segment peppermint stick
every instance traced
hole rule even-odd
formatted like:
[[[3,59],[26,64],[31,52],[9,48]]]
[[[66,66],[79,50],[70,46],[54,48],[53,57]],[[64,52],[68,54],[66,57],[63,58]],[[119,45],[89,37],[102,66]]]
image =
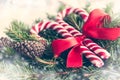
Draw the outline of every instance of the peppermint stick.
[[[84,21],[85,23],[88,17],[88,15],[84,10],[76,8],[67,8],[62,11],[63,12],[58,13],[56,21],[63,26],[74,36],[80,36],[83,34],[81,33],[77,30],[68,24],[64,21],[63,22],[63,18],[72,13],[74,13],[80,15]],[[103,59],[107,59],[111,56],[110,55],[106,50],[102,48],[91,40],[87,38],[86,38],[83,43],[85,44],[85,46],[89,47],[89,48]]]
[[[47,29],[49,29],[56,30],[59,34],[63,35],[61,36],[65,38],[72,37],[72,35],[65,29],[64,28],[64,27],[55,22],[45,21],[41,21],[43,22],[40,22],[34,26],[32,28],[30,32],[32,33],[30,34],[33,34],[37,37],[39,38],[41,36],[38,35],[40,31]]]
[[[38,33],[43,30],[47,29],[51,29],[55,30],[65,38],[73,37],[72,36],[63,26],[59,26],[61,25],[55,22],[51,22],[47,21],[48,22],[40,22],[34,26],[32,28],[30,32],[32,33],[30,34],[36,34],[34,35],[39,36]],[[86,47],[84,46],[80,46],[80,48],[84,48],[82,50],[84,51],[82,51],[91,62],[91,64],[92,62],[95,66],[100,67],[105,64],[103,62],[103,61],[93,53]]]
[[[74,36],[80,36],[83,34],[81,33],[77,30],[68,24],[63,20],[63,18],[72,13],[74,13],[80,15],[83,19],[85,23],[88,17],[88,15],[84,10],[76,8],[67,8],[65,9],[61,12],[59,12],[57,16],[56,21],[63,26]],[[93,57],[93,54],[95,53],[102,58],[103,59],[107,59],[111,56],[110,55],[106,50],[102,48],[91,40],[92,39],[85,38],[83,41],[83,42],[86,47],[83,48],[87,48],[88,47],[91,51],[95,52],[94,53],[91,53],[90,52],[86,51],[87,52],[83,51],[83,53],[89,60],[90,58],[90,60],[93,64],[93,61],[95,65],[96,64],[99,62],[95,61],[96,59],[95,60],[96,56],[94,55]],[[90,56],[92,57],[87,57]],[[89,54],[88,56],[88,52]]]

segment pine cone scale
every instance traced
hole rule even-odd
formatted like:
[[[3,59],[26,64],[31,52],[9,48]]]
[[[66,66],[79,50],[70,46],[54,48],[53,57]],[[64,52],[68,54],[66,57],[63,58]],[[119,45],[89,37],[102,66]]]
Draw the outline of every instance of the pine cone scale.
[[[16,42],[13,44],[13,48],[17,51],[21,53],[23,55],[31,57],[29,58],[34,58],[35,56],[39,57],[42,56],[42,55],[45,50],[45,45],[37,41],[25,41],[27,40],[20,42]]]

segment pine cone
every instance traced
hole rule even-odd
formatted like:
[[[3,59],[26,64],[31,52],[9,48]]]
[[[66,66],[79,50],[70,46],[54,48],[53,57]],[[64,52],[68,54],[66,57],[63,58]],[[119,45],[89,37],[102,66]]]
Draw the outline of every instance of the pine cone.
[[[36,41],[25,41],[27,40],[20,42],[13,42],[13,48],[20,53],[25,56],[27,56],[31,58],[32,58],[36,57],[34,56],[41,57],[43,53],[45,50],[45,45],[40,42]]]
[[[6,37],[1,37],[0,40],[0,48],[4,47],[8,47],[6,46],[11,47],[12,43],[12,41]]]

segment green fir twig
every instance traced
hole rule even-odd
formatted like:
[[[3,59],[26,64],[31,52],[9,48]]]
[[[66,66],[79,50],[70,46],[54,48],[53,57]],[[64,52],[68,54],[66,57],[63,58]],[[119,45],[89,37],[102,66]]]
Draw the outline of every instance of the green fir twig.
[[[35,40],[35,38],[31,36],[29,30],[30,32],[30,30],[29,26],[23,23],[24,22],[20,22],[16,20],[12,22],[11,23],[11,24],[9,28],[7,28],[5,34],[6,32],[6,36],[7,35],[12,39],[16,41],[29,40]]]
[[[70,25],[74,27],[78,30],[81,30],[82,27],[84,22],[83,21],[81,17],[75,14],[72,14],[68,15],[68,16],[64,18],[64,22],[65,21]]]

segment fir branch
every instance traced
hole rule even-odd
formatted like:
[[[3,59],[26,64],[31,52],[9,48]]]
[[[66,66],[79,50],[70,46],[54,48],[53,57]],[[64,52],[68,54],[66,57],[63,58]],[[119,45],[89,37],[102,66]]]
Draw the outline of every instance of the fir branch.
[[[41,21],[43,20],[41,18],[37,18],[37,20],[36,18],[33,24],[36,24],[40,22]]]
[[[112,11],[113,5],[112,1],[111,3],[108,3],[104,9],[104,11],[110,15],[113,15],[113,9]]]
[[[40,36],[45,38],[47,40],[48,44],[52,44],[51,43],[54,39],[61,38],[63,37],[55,31],[54,31],[50,29],[46,29],[48,30],[44,30],[39,33]]]
[[[72,14],[68,15],[68,16],[64,18],[64,22],[65,21],[70,25],[74,27],[78,30],[81,30],[81,26],[82,27],[84,22],[83,21],[81,17],[75,14]]]
[[[104,26],[107,27],[114,27],[112,28],[117,27],[119,27],[120,25],[120,15],[117,13],[113,13],[113,8],[112,10],[113,6],[113,3],[109,3],[109,5],[108,3],[104,9],[104,11],[110,15],[111,17],[111,22],[110,23],[108,22],[109,23],[104,23]]]
[[[32,37],[29,33],[30,29],[29,29],[28,25],[24,24],[23,22],[19,22],[15,20],[16,21],[11,22],[11,23],[10,27],[6,29],[8,31],[5,32],[6,34],[7,35],[12,39],[16,41],[30,40],[34,40],[36,39]]]
[[[58,12],[63,11],[61,10],[65,9],[66,5],[67,4],[65,4],[61,1],[60,0],[60,5],[57,11]]]
[[[90,12],[91,8],[90,10],[91,3],[89,2],[85,5],[84,10],[86,10],[89,14]]]
[[[111,27],[120,27],[120,15],[118,14],[112,14],[114,15],[110,17],[112,17],[112,20],[110,24],[108,25]]]
[[[16,63],[12,64],[14,63],[9,63],[5,61],[1,61],[3,62],[0,62],[0,72],[1,76],[0,74],[0,80],[38,80],[37,77],[36,77],[32,75],[38,75],[38,73],[37,73],[33,70],[31,70],[33,69],[21,63],[19,64],[20,63]]]
[[[46,14],[48,19],[51,20],[55,21],[55,16],[53,15],[51,15],[48,13]]]

